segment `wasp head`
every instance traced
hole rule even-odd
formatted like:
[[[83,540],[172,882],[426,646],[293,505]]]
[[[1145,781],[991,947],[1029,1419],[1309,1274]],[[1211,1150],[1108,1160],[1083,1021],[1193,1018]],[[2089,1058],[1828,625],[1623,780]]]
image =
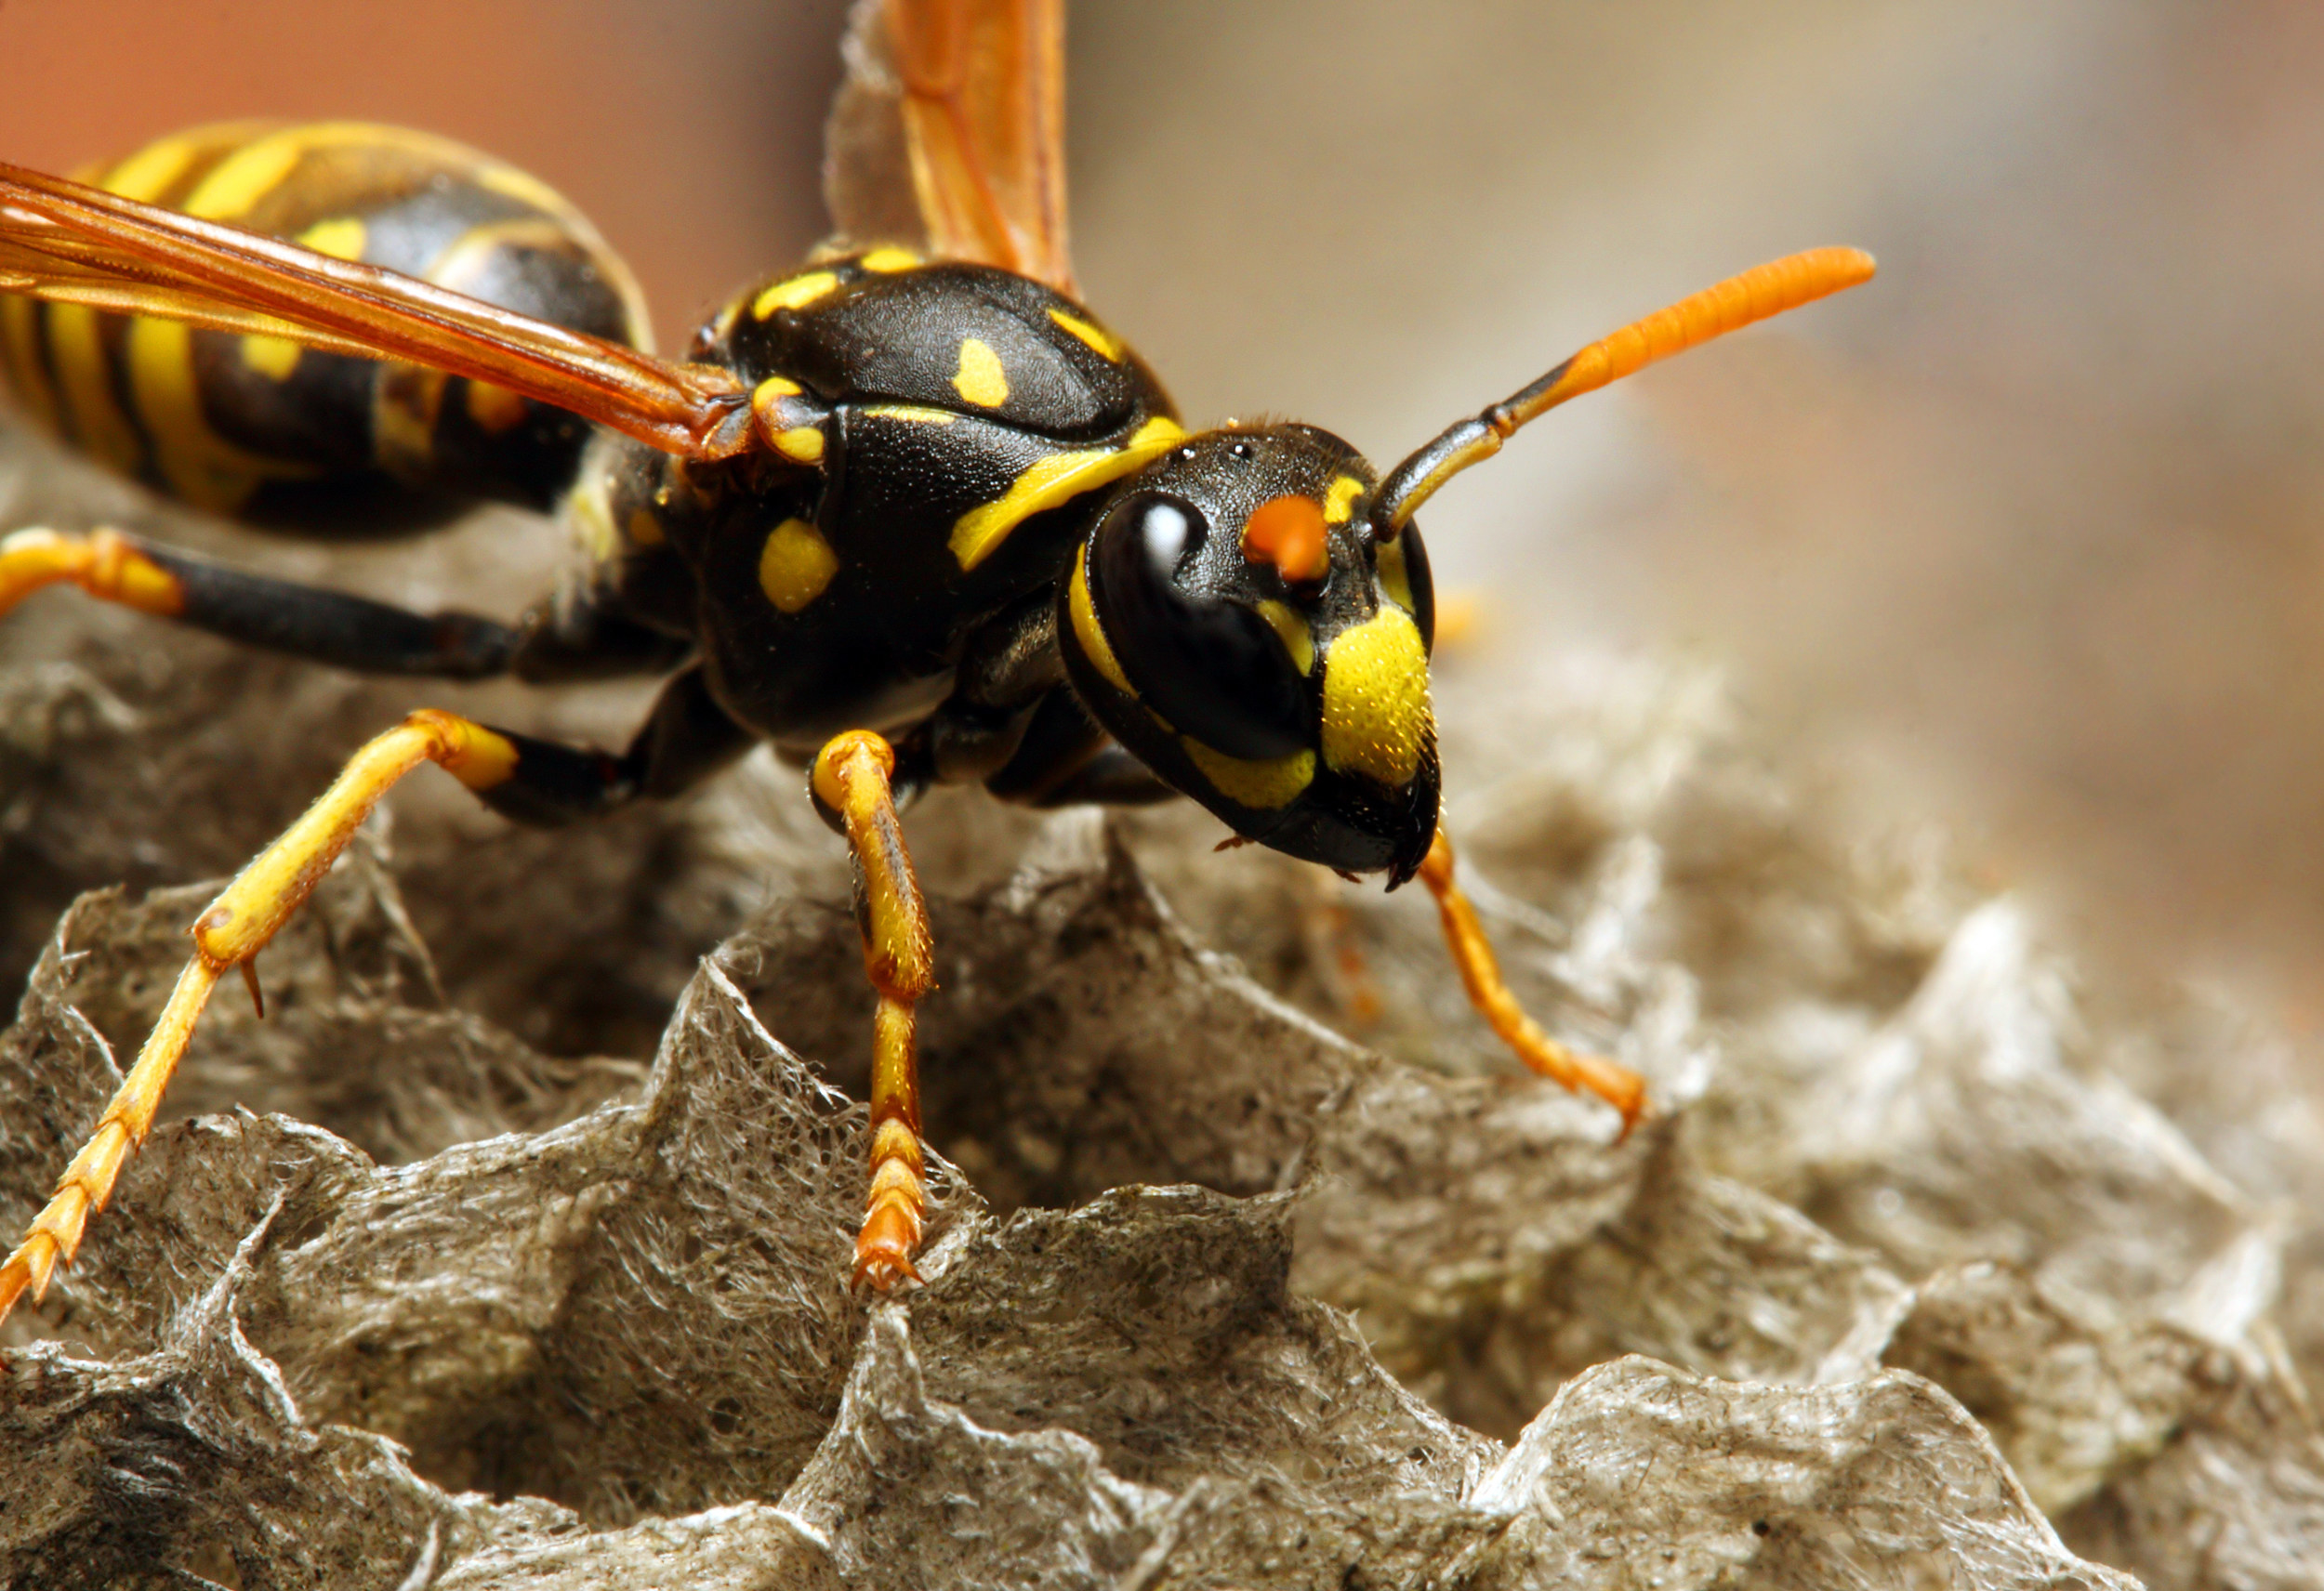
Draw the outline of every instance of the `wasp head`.
[[[1173,787],[1201,803],[1245,837],[1344,872],[1388,871],[1392,888],[1417,870],[1435,834],[1440,783],[1427,668],[1434,617],[1429,571],[1416,529],[1384,537],[1367,516],[1378,476],[1343,440],[1308,426],[1274,425],[1198,434],[1114,488],[1061,588],[1060,640],[1076,689],[1110,734]]]

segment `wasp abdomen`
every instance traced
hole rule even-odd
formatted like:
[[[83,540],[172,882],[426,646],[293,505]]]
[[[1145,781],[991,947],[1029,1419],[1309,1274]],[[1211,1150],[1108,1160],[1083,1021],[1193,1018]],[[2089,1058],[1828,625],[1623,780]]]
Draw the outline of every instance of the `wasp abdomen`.
[[[498,388],[413,366],[320,353],[277,338],[191,330],[178,323],[10,296],[0,303],[0,364],[31,408],[75,443],[124,471],[203,507],[319,536],[416,529],[480,496],[546,508],[573,480],[588,427],[581,420]],[[579,213],[539,181],[445,138],[354,122],[287,125],[245,123],[209,126],[159,140],[86,178],[117,193],[299,242],[323,253],[387,267],[535,317],[642,348],[649,338],[642,301],[630,274]]]

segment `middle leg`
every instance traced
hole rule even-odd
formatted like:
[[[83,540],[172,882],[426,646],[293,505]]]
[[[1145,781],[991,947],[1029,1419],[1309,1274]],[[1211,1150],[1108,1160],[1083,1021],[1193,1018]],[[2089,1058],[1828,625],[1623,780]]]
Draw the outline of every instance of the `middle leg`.
[[[932,986],[932,940],[925,906],[905,843],[891,788],[896,756],[888,743],[877,733],[858,730],[841,734],[825,744],[814,761],[811,787],[818,808],[845,832],[854,861],[857,914],[867,975],[878,995],[871,1098],[870,1187],[856,1247],[854,1280],[884,1293],[917,1275],[912,1263],[923,1235],[927,1200],[917,1070],[916,1006]]]

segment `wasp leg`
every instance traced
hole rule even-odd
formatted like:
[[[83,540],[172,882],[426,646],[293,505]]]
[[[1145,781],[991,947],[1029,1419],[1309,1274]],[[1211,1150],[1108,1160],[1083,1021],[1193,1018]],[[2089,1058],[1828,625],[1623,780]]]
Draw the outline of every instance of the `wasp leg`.
[[[483,617],[455,611],[426,615],[361,598],[232,570],[101,529],[85,537],[32,528],[0,540],[0,614],[35,589],[69,583],[94,597],[262,648],[359,671],[456,678],[489,677],[508,671],[521,633]]]
[[[753,739],[711,702],[696,670],[673,678],[627,753],[617,758],[493,729],[441,710],[422,709],[359,749],[333,785],[214,901],[191,929],[195,949],[151,1036],[88,1139],[60,1179],[55,1194],[0,1269],[0,1320],[28,1286],[39,1298],[58,1265],[71,1262],[89,1216],[103,1208],[124,1166],[152,1130],[164,1090],[186,1049],[197,1019],[218,979],[238,966],[250,978],[254,959],[310,894],[375,806],[399,780],[427,761],[443,768],[489,805],[522,822],[558,822],[609,809],[640,795],[672,795],[747,750]]]
[[[1530,1069],[1575,1091],[1591,1093],[1620,1111],[1625,1136],[1645,1111],[1645,1080],[1628,1069],[1601,1058],[1577,1053],[1551,1039],[1523,1009],[1503,980],[1472,904],[1454,881],[1454,854],[1448,836],[1441,826],[1418,874],[1436,901],[1447,946],[1471,1001],[1493,1029]]]
[[[878,995],[871,1106],[870,1180],[865,1210],[857,1241],[853,1280],[884,1292],[917,1275],[911,1262],[922,1237],[926,1203],[915,1035],[917,1002],[932,987],[932,943],[928,916],[891,796],[895,754],[880,735],[861,730],[838,736],[825,745],[812,766],[812,787],[817,804],[844,829],[855,866],[857,912],[867,975]]]

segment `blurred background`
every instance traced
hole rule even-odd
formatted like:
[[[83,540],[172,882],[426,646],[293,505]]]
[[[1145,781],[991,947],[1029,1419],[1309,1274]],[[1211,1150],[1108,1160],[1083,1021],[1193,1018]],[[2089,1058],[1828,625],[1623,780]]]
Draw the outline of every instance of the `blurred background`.
[[[1615,325],[1760,259],[1818,243],[1860,243],[1882,258],[1875,285],[1645,375],[1562,412],[1437,498],[1424,519],[1441,585],[1480,597],[1479,625],[1444,670],[1442,692],[1490,692],[1527,653],[1586,646],[1684,657],[1721,668],[1760,737],[1882,821],[1941,821],[1989,882],[2040,898],[2062,939],[2134,972],[2223,975],[2304,1032],[2324,1006],[2324,11],[2304,3],[2073,0],[1443,0],[1408,4],[1078,4],[1071,39],[1075,237],[1088,298],[1160,369],[1191,419],[1290,413],[1342,431],[1383,464]],[[0,158],[61,171],[209,118],[345,116],[403,122],[468,139],[534,171],[577,201],[640,270],[667,346],[732,287],[795,257],[820,233],[819,128],[837,71],[839,0],[437,0],[339,7],[301,0],[0,0]]]

